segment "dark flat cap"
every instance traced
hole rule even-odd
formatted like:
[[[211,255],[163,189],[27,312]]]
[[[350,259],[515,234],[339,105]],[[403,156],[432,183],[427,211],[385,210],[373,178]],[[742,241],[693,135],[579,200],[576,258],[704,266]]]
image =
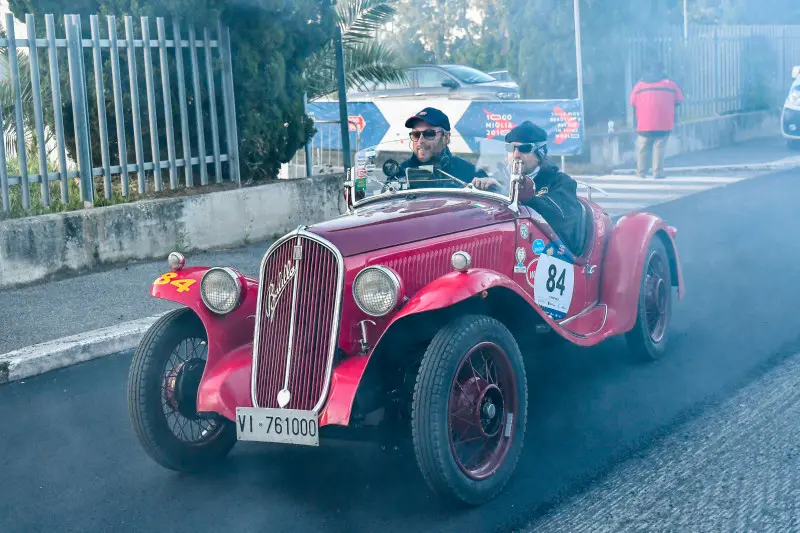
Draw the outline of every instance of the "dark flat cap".
[[[541,143],[547,141],[547,132],[530,121],[525,121],[509,131],[505,138],[506,143],[518,142],[523,143]]]

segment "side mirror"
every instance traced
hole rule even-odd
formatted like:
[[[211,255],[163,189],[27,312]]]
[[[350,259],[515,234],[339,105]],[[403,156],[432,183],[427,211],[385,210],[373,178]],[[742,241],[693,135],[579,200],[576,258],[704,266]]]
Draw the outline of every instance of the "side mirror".
[[[441,85],[444,87],[455,88],[459,87],[458,86],[457,82],[449,78],[448,78],[443,81],[442,81]]]
[[[800,65],[796,65],[798,66],[794,66],[792,70],[792,79],[794,79],[798,78],[799,75],[800,77]]]

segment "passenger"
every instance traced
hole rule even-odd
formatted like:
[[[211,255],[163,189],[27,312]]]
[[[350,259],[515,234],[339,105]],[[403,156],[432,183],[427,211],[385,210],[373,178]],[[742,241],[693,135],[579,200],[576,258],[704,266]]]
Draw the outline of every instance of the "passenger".
[[[509,165],[516,159],[521,159],[523,180],[520,189],[520,203],[529,206],[543,216],[545,220],[571,251],[576,250],[581,237],[578,233],[583,212],[577,196],[577,182],[563,171],[547,157],[547,133],[530,121],[526,121],[511,130],[506,136]],[[508,190],[508,177],[478,177],[471,183],[480,190],[499,189]]]

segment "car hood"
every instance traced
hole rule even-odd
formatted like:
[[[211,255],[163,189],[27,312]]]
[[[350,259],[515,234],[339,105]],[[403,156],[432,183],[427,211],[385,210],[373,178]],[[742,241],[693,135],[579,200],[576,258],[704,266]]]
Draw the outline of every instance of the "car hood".
[[[514,214],[500,202],[484,198],[459,198],[451,196],[416,198],[410,194],[357,208],[355,213],[341,216],[331,220],[310,226],[307,230],[328,240],[346,257],[384,248],[396,246],[478,228],[502,222],[514,220]]]

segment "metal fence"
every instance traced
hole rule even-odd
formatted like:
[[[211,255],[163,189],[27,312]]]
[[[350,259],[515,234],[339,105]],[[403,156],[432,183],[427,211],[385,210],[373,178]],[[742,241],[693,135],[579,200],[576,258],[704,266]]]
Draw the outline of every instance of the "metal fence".
[[[106,200],[116,192],[126,198],[134,186],[139,193],[163,190],[167,172],[170,190],[179,187],[180,168],[187,188],[198,184],[194,174],[199,171],[199,186],[208,184],[211,171],[215,182],[223,182],[223,162],[230,181],[240,182],[229,29],[218,23],[214,40],[210,28],[202,28],[199,36],[194,27],[182,28],[178,20],[173,20],[169,36],[164,18],[156,18],[156,39],[151,38],[152,19],[141,17],[138,24],[129,15],[119,21],[113,16],[106,17],[103,31],[97,15],[89,16],[91,38],[85,38],[79,15],[64,15],[64,37],[57,37],[54,16],[46,14],[44,38],[37,29],[33,15],[26,15],[27,35],[22,40],[15,36],[13,14],[4,17],[8,39],[0,39],[0,46],[7,47],[10,80],[15,100],[13,115],[16,131],[20,174],[9,177],[4,138],[0,138],[0,195],[4,212],[10,210],[10,194],[17,187],[23,208],[31,208],[30,184],[41,183],[41,205],[51,205],[49,181],[61,182],[61,202],[69,203],[69,178],[79,178],[83,206],[95,205],[95,178],[99,178]],[[30,173],[26,150],[26,123],[32,123],[37,140],[37,173]],[[71,117],[75,157],[68,158],[68,140],[64,122]],[[56,171],[49,171],[46,138],[53,139]],[[33,120],[23,115],[23,94],[32,96]],[[22,71],[17,51],[27,47],[27,71]],[[140,102],[140,69],[143,64],[146,103]],[[40,63],[45,49],[50,77],[40,74]],[[10,112],[0,108],[0,136]],[[87,72],[85,55],[91,53],[93,67]],[[29,94],[21,82],[30,79]],[[219,97],[222,101],[222,117],[218,117]],[[143,130],[142,112],[148,117]],[[53,120],[46,124],[47,109]],[[157,50],[158,62],[154,69],[154,56]],[[71,107],[71,115],[61,110]],[[173,111],[173,99],[179,110]],[[124,40],[117,36],[124,31]]]
[[[706,26],[690,26],[689,38],[684,40],[683,29],[678,26],[660,35],[637,35],[629,40],[626,73],[627,100],[631,89],[654,60],[660,60],[669,76],[681,86],[685,101],[679,112],[682,119],[697,118],[776,107],[783,103],[791,82],[791,67],[800,64],[800,26]],[[633,110],[628,106],[628,124],[633,125]]]
[[[304,148],[299,149],[290,162],[283,165],[279,178],[284,179],[294,179],[306,177],[310,169],[310,175],[325,174],[344,172],[344,159],[341,147],[341,138],[340,120],[318,120],[313,123],[317,131],[309,143],[308,151]],[[360,150],[361,132],[353,116],[349,125],[351,153],[351,162],[355,161],[355,155]],[[310,155],[311,166],[307,169],[307,162]]]

